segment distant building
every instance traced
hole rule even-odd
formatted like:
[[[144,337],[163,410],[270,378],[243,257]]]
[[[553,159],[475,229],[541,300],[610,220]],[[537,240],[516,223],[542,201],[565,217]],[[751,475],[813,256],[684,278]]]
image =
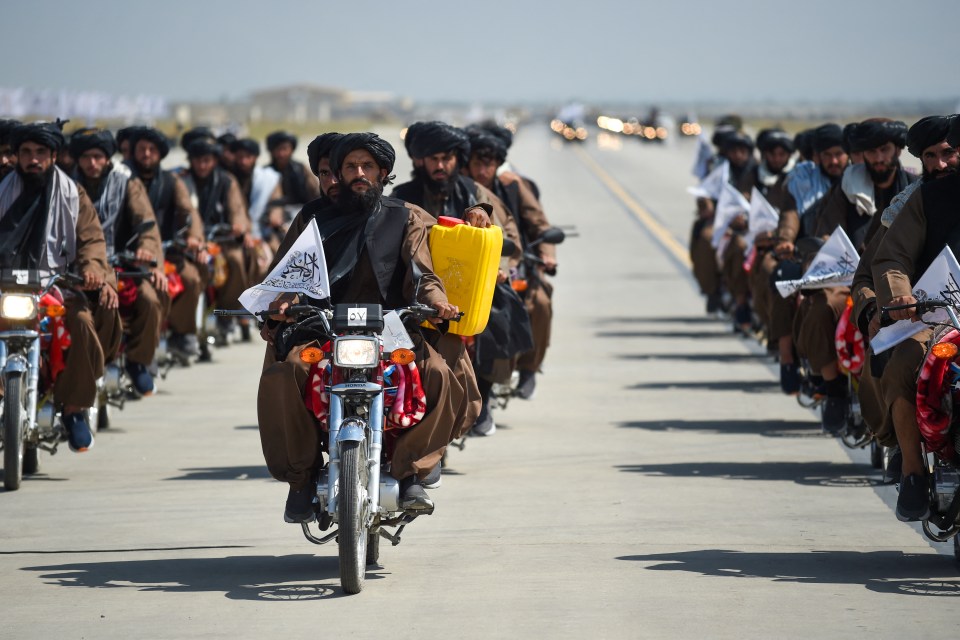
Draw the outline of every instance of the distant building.
[[[334,114],[346,101],[347,93],[339,89],[303,84],[256,91],[251,94],[249,105],[249,121],[254,122],[265,121],[302,123],[319,121],[323,122],[331,120]]]

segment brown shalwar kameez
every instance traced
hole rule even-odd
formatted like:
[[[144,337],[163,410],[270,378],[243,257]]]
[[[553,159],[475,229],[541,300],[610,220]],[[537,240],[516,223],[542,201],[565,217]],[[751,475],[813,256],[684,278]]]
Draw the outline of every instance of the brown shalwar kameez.
[[[415,474],[423,478],[439,462],[448,443],[465,433],[475,421],[479,411],[479,391],[461,340],[456,336],[425,330],[421,334],[412,333],[428,411],[421,423],[403,431],[396,443],[391,463],[391,474],[399,480]],[[268,346],[258,394],[258,414],[262,447],[267,464],[272,476],[298,489],[309,482],[312,471],[321,464],[320,448],[322,435],[313,417],[304,405],[303,394],[307,373],[306,366],[299,361],[299,349],[294,349],[284,362],[277,362],[273,346]],[[433,218],[417,207],[407,204],[409,217],[400,248],[398,267],[405,269],[403,297],[412,300],[414,288],[409,265],[414,259],[424,273],[419,292],[420,302],[430,305],[447,300],[442,284],[432,271],[432,261],[427,240]],[[337,303],[364,302],[383,302],[367,249],[363,248],[342,298]],[[302,211],[293,222],[277,253],[275,264],[283,257],[307,225],[308,220]]]

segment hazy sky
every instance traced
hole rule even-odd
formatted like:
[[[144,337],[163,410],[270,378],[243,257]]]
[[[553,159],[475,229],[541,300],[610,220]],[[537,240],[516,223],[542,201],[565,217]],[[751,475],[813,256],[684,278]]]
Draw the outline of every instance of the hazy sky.
[[[591,102],[671,100],[844,100],[960,97],[960,68],[953,31],[960,17],[959,0],[706,0],[538,2],[515,0],[353,2],[248,0],[33,0],[4,2],[1,11],[6,56],[0,71],[0,86],[99,90],[119,94],[153,93],[173,99],[216,99],[222,96],[239,97],[254,89],[301,82],[358,90],[387,91],[421,100],[561,101],[573,98]]]

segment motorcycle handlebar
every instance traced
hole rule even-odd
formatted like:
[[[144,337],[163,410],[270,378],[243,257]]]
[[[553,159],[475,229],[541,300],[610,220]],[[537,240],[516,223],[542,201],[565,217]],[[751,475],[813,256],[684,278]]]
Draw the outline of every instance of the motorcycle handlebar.
[[[895,322],[890,316],[890,311],[904,310],[912,308],[916,309],[915,314],[921,316],[929,312],[939,308],[950,308],[954,303],[945,300],[935,299],[929,299],[910,304],[893,305],[882,307],[880,313],[880,318],[881,326],[885,327]]]

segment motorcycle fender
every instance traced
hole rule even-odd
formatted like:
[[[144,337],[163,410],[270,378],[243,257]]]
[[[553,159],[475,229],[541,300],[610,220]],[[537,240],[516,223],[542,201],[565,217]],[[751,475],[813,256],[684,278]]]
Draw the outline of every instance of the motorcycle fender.
[[[365,430],[363,426],[354,422],[349,422],[342,425],[337,435],[337,442],[361,442],[365,437]]]
[[[28,368],[27,360],[20,354],[13,354],[8,357],[3,368],[3,373],[6,374],[14,372],[24,374],[27,372]]]

